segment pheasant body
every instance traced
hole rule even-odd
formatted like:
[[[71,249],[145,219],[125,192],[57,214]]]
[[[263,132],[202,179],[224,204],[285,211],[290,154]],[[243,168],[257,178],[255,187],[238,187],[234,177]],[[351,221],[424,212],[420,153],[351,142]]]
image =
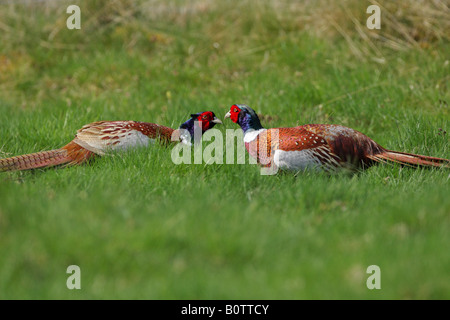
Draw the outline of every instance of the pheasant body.
[[[314,169],[321,170],[332,170],[340,168],[364,167],[368,167],[374,163],[370,156],[381,152],[385,149],[363,134],[353,129],[338,125],[312,124],[290,128],[261,129],[254,135],[253,140],[250,140],[249,134],[245,134],[247,150],[251,156],[257,159],[263,164],[270,166],[272,163],[281,169],[294,170]],[[261,143],[267,143],[267,149],[259,149]]]
[[[266,129],[262,127],[256,114],[251,108],[243,105],[233,105],[225,117],[229,117],[235,122],[239,124],[244,131],[244,140],[247,151],[253,157],[257,159],[259,163],[265,166],[275,166],[281,169],[291,170],[295,171],[309,169],[331,171],[342,169],[356,170],[360,168],[367,168],[379,162],[393,161],[404,165],[416,166],[420,165],[424,166],[449,167],[450,161],[445,159],[387,150],[365,135],[353,129],[339,125],[325,124],[311,124],[295,127]]]
[[[140,147],[146,147],[151,143],[158,141],[164,144],[168,144],[180,141],[183,143],[187,143],[185,136],[180,135],[180,130],[152,123],[133,121],[100,121],[85,125],[77,131],[74,139],[66,145],[59,149],[52,150],[17,156],[0,160],[0,171],[24,170],[49,167],[59,165],[75,165],[84,163],[97,156],[103,156],[112,152],[123,151]],[[208,111],[202,113],[192,114],[190,119],[181,125],[179,129],[185,129],[192,132],[196,120],[202,122],[202,133],[211,128],[217,123],[222,123],[215,116],[213,112]]]

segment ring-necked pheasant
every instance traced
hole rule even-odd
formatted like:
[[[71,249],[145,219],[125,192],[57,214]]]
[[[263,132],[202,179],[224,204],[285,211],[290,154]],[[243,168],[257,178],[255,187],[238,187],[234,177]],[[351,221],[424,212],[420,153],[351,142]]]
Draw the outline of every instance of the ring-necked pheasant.
[[[202,134],[209,129],[213,128],[215,124],[222,123],[211,110],[191,115],[187,121],[180,125],[179,129],[174,129],[164,126],[151,123],[132,121],[101,121],[88,124],[79,129],[75,137],[71,142],[59,149],[52,150],[22,155],[4,159],[0,159],[0,171],[24,170],[49,167],[59,165],[74,165],[83,163],[96,156],[102,156],[110,152],[125,150],[143,146],[148,146],[149,143],[158,140],[163,143],[169,143],[174,140],[190,145],[195,137],[194,130],[197,126],[201,127]]]
[[[386,162],[390,161],[399,163],[403,165],[418,166],[450,167],[450,160],[439,158],[394,151],[385,149],[370,138],[359,132],[350,128],[339,125],[319,124],[310,124],[296,127],[264,129],[255,111],[246,105],[233,105],[225,116],[240,125],[244,133],[244,140],[247,151],[253,157],[257,159],[259,163],[265,166],[274,166],[281,169],[292,170],[316,169],[328,171],[333,171],[344,168],[354,170],[361,168],[366,168],[379,162]]]

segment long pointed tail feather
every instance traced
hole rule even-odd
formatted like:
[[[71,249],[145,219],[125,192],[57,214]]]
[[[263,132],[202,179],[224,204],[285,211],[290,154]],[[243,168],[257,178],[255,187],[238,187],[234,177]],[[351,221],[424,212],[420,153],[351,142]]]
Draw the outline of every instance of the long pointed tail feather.
[[[87,161],[95,155],[94,153],[84,148],[72,141],[62,148],[58,149],[22,155],[4,159],[0,159],[0,172],[5,171],[25,170],[50,167],[60,165],[65,165],[69,166],[83,163]]]
[[[370,156],[371,159],[378,162],[383,162],[390,161],[402,164],[403,165],[411,166],[415,167],[419,166],[434,167],[439,167],[450,168],[450,160],[442,158],[433,157],[427,156],[408,153],[393,151],[389,150],[385,150],[384,152]]]
[[[0,171],[7,171],[24,170],[40,168],[48,167],[63,164],[69,162],[68,154],[66,150],[60,149],[56,149],[54,150],[45,151],[29,154],[21,155],[9,158],[4,159],[0,159]]]

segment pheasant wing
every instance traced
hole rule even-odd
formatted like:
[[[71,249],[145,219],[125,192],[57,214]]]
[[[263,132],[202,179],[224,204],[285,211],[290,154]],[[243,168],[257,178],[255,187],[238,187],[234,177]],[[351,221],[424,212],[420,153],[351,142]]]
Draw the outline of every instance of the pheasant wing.
[[[173,129],[155,124],[132,121],[101,121],[85,125],[77,133],[74,142],[90,151],[100,155],[104,155],[111,151],[118,151],[140,146],[146,146],[151,142],[158,138],[166,141],[170,141],[170,136],[173,131]]]

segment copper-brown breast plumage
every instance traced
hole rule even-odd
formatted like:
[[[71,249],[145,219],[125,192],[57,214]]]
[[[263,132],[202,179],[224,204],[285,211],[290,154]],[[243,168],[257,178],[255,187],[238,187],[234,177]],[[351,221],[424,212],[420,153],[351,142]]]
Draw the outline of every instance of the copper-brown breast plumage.
[[[300,127],[284,128],[275,128],[262,131],[256,139],[246,144],[246,148],[251,156],[257,158],[259,163],[266,165],[270,165],[276,150],[288,151],[297,151],[318,149],[318,153],[317,156],[325,161],[327,157],[324,148],[327,144],[323,138],[317,134],[307,130],[305,127],[299,126]],[[319,152],[325,152],[322,154]]]

